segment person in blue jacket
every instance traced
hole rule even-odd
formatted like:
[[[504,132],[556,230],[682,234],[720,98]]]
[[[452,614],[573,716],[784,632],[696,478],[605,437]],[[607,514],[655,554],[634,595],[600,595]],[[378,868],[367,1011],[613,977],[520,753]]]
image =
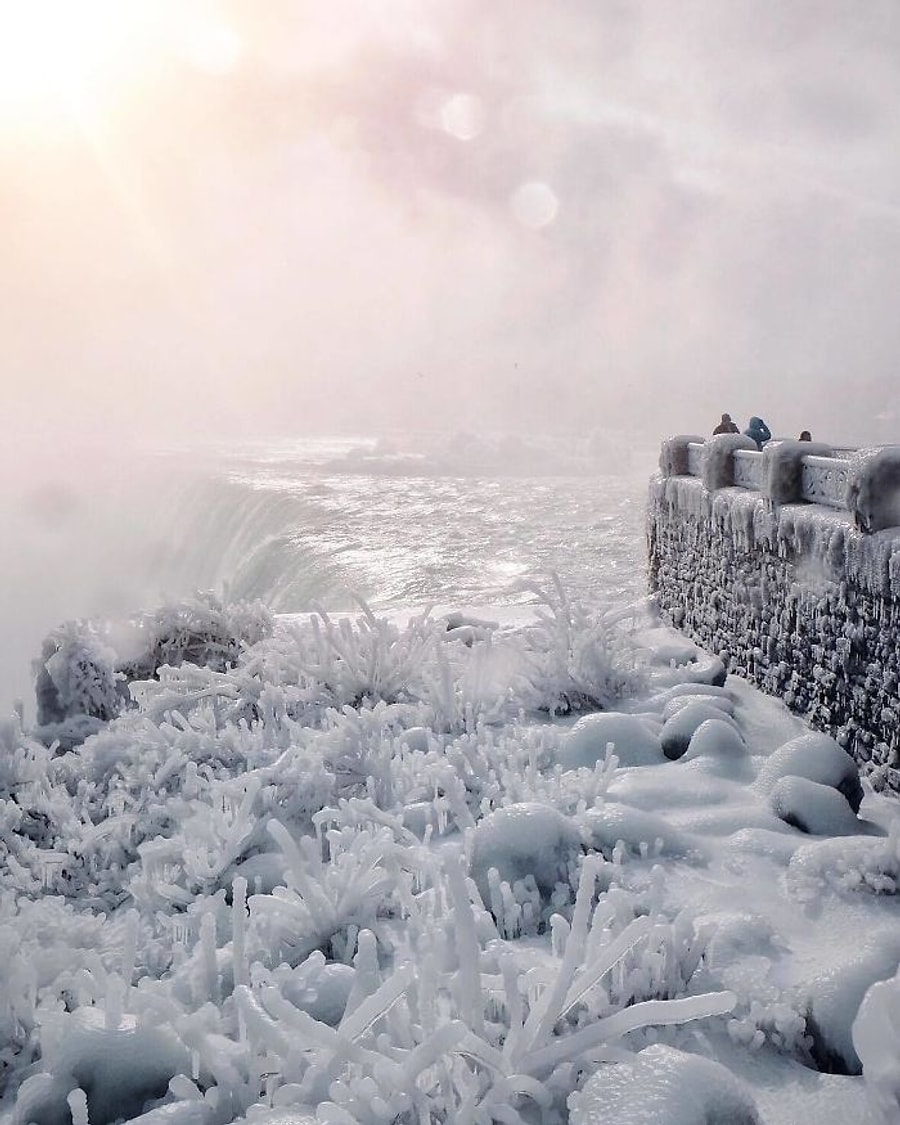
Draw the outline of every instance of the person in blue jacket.
[[[755,441],[759,450],[761,450],[763,446],[771,437],[771,433],[765,422],[757,416],[753,416],[750,420],[748,428],[744,431],[744,435]]]

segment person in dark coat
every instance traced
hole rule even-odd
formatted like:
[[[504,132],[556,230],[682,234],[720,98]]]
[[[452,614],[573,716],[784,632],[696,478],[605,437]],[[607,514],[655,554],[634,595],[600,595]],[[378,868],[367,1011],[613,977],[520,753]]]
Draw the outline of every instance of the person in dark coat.
[[[761,450],[763,446],[771,437],[771,432],[763,420],[757,416],[753,416],[750,420],[749,426],[744,432],[745,436],[751,438],[756,444],[758,449]]]
[[[713,429],[713,435],[725,433],[739,433],[739,428],[732,420],[730,414],[723,413],[719,424]]]

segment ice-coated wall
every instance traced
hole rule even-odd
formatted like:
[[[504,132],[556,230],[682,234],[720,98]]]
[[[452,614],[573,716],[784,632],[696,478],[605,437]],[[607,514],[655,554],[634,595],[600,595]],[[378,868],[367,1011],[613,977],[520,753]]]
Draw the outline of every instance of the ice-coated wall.
[[[692,446],[690,459],[664,446],[660,472],[651,480],[648,510],[649,579],[663,616],[725,662],[727,668],[782,699],[814,727],[829,732],[851,752],[877,787],[900,790],[900,526],[867,532],[852,504],[839,508],[801,501],[781,502],[790,492],[784,481],[800,477],[800,462],[790,466],[792,450],[764,454],[758,490],[717,483],[735,479],[727,460],[735,453],[713,440],[700,453]],[[850,468],[849,481],[866,481],[867,463],[880,473],[884,457],[873,459],[868,450],[860,463]]]

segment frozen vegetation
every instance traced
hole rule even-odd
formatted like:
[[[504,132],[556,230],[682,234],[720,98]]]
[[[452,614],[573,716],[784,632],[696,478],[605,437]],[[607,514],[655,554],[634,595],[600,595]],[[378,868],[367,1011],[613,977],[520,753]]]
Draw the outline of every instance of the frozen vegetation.
[[[263,608],[202,599],[171,606],[117,630],[71,623],[49,638],[39,660],[40,724],[26,730],[16,714],[0,725],[0,1116],[1,1125],[228,1125],[548,1122],[691,1125],[896,1122],[900,1116],[900,927],[900,821],[896,801],[873,792],[844,751],[661,624],[648,603],[609,613],[585,613],[551,583],[532,614],[417,616],[405,623],[372,614],[271,618]]]

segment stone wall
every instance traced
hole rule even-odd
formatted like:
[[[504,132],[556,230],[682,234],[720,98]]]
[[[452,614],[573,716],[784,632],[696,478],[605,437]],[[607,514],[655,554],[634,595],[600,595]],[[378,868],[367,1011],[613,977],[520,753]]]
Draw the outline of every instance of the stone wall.
[[[814,727],[829,732],[852,753],[875,786],[900,792],[900,527],[869,534],[859,530],[853,512],[809,503],[778,503],[768,494],[732,486],[707,487],[724,479],[722,450],[709,445],[716,468],[699,477],[686,475],[686,460],[664,450],[661,473],[651,480],[648,514],[649,579],[664,617],[706,649],[722,658],[727,668],[783,700]],[[783,491],[783,481],[774,480],[772,492]]]

